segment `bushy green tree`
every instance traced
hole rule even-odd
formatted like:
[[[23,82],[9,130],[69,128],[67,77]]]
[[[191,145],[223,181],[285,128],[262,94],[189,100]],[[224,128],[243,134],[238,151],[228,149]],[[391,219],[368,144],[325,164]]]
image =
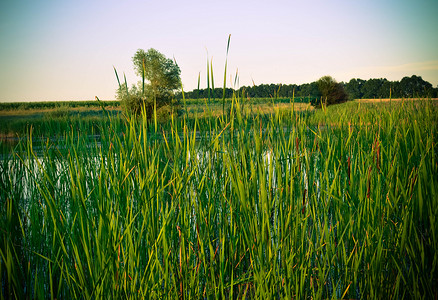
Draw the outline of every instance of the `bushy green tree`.
[[[361,99],[363,95],[362,88],[364,84],[366,81],[362,79],[357,78],[353,78],[346,84],[345,89],[348,95],[349,95],[349,99]]]
[[[348,96],[346,92],[342,83],[338,83],[335,79],[330,76],[322,76],[317,82],[318,88],[320,92],[321,97],[312,102],[312,105],[316,107],[321,107],[322,104],[326,105],[330,105],[344,102],[348,100]]]
[[[421,76],[412,75],[411,77],[405,77],[400,81],[399,86],[399,92],[401,97],[414,97],[412,98],[419,97],[432,97],[434,93],[433,92],[433,88],[432,84],[424,80],[423,80]]]
[[[130,89],[124,84],[120,85],[116,93],[116,97],[121,100],[126,109],[138,114],[144,108],[148,118],[152,118],[154,107],[158,109],[164,106],[175,104],[174,98],[174,94],[180,87],[181,82],[180,77],[180,69],[176,63],[156,50],[152,48],[147,51],[139,48],[132,58],[136,74],[142,79],[136,85],[132,85]]]

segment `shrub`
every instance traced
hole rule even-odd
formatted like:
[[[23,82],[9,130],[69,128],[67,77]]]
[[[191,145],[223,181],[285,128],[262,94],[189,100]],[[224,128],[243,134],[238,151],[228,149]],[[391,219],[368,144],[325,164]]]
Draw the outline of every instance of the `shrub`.
[[[348,100],[348,96],[344,88],[343,84],[339,83],[333,78],[330,76],[322,76],[317,82],[318,88],[321,94],[321,98],[312,101],[312,105],[316,107],[321,107],[322,103],[327,106],[330,105],[344,102]]]

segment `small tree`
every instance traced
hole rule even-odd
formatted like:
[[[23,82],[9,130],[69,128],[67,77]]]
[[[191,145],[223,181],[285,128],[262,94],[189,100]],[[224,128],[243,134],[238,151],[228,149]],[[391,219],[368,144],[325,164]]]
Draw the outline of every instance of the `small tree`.
[[[174,93],[179,89],[181,81],[180,78],[180,68],[172,60],[167,58],[155,49],[151,48],[146,52],[142,49],[138,49],[132,59],[136,73],[142,79],[137,84],[137,86],[133,85],[129,90],[125,84],[120,86],[116,93],[117,98],[121,100],[125,108],[135,113],[139,114],[144,106],[147,117],[151,118],[153,114],[154,106],[157,110],[161,107],[172,104],[174,97]]]
[[[326,105],[330,105],[344,102],[348,100],[348,96],[344,89],[343,84],[339,83],[334,79],[330,76],[322,76],[317,82],[318,88],[322,97],[312,102],[312,105],[316,107],[321,107],[322,104]]]

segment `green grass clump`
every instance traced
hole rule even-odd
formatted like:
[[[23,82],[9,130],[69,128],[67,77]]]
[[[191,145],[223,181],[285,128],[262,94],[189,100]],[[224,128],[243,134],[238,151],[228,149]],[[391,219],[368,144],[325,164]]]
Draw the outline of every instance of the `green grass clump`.
[[[387,106],[348,103],[315,111],[296,112],[291,108],[263,115],[242,110],[239,98],[234,98],[227,115],[188,119],[184,116],[159,124],[133,116],[117,117],[111,116],[94,124],[79,121],[66,124],[71,128],[60,135],[55,123],[48,123],[44,130],[35,127],[8,153],[2,155],[0,165],[0,276],[2,298],[232,298],[317,298],[437,298],[438,263],[437,244],[438,222],[437,105],[427,101]]]

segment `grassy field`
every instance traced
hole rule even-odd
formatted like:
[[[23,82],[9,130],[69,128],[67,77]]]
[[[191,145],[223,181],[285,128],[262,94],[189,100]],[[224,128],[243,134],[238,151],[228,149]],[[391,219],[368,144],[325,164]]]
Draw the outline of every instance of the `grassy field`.
[[[74,102],[62,102],[57,104],[53,102],[2,103],[0,103],[0,138],[15,139],[19,136],[25,136],[30,127],[36,128],[41,134],[47,128],[49,132],[55,123],[58,130],[57,134],[61,134],[65,131],[68,131],[71,123],[81,123],[88,122],[90,126],[104,120],[107,116],[107,112],[111,113],[113,118],[122,117],[123,109],[119,101],[103,101],[105,112],[99,105],[99,101],[76,101]],[[178,112],[180,116],[185,114],[188,119],[203,118],[207,116],[221,116],[223,111],[222,99],[186,99],[185,104],[181,103]],[[273,113],[275,109],[288,109],[290,106],[291,99],[275,99],[257,98],[243,101],[242,106],[245,111],[254,114],[259,113],[264,114],[269,113]],[[300,111],[314,109],[307,103],[296,102],[294,105],[295,110]],[[231,108],[231,99],[225,99],[227,110]],[[160,123],[166,122],[169,118],[159,118]]]
[[[312,111],[297,104],[274,105],[265,111],[234,99],[225,115],[218,113],[223,107],[191,111],[161,123],[131,116],[103,112],[99,118],[51,118],[39,126],[27,126],[26,135],[2,154],[0,164],[0,277],[2,298],[77,298],[92,299],[109,298],[318,299],[357,299],[361,298],[406,299],[432,299],[438,297],[438,221],[437,105],[431,101],[400,102],[388,104],[351,102]]]
[[[63,108],[68,108],[72,109],[77,108],[100,108],[102,103],[106,107],[118,106],[120,102],[115,100],[109,101],[104,101],[101,103],[95,100],[85,100],[83,101],[54,101],[32,102],[0,102],[0,111],[15,111],[38,110],[50,109]]]
[[[378,103],[397,102],[404,102],[424,100],[421,98],[396,98],[388,99],[390,98],[386,98],[384,99],[359,99],[356,101],[363,103]],[[427,100],[436,101],[438,100],[438,98],[430,98]]]

